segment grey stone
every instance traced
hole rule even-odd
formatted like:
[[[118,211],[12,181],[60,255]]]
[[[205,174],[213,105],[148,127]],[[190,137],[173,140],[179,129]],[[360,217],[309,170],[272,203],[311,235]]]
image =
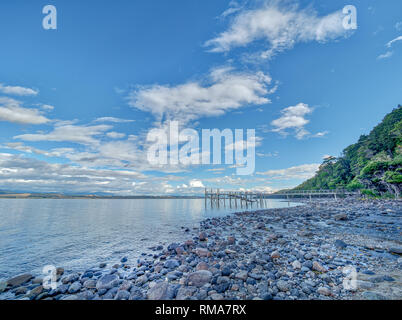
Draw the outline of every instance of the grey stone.
[[[188,275],[187,280],[188,284],[193,286],[200,287],[201,287],[206,284],[211,282],[212,278],[212,274],[210,271],[204,270],[199,270]]]
[[[16,287],[20,286],[25,283],[32,279],[34,277],[30,274],[22,274],[7,280],[7,285],[10,287]]]
[[[81,284],[79,281],[75,281],[77,282],[72,283],[69,288],[68,291],[71,294],[76,293],[81,290],[82,285]]]
[[[276,284],[276,285],[280,291],[285,292],[289,291],[290,290],[290,286],[288,282],[281,280],[279,280]]]
[[[119,281],[119,279],[118,275],[114,274],[103,275],[97,282],[96,287],[97,290],[105,289],[107,290],[112,288],[118,285]]]
[[[114,298],[116,300],[128,300],[130,296],[130,293],[128,291],[124,290],[119,290]]]

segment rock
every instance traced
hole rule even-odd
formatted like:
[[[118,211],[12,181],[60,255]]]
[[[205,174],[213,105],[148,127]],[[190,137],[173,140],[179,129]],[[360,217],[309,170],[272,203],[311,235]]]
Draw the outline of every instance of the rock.
[[[63,284],[66,284],[74,282],[78,280],[79,279],[79,275],[77,273],[74,273],[70,274],[62,278],[62,280],[61,280]]]
[[[192,286],[201,287],[206,284],[211,282],[212,278],[212,274],[210,271],[204,270],[199,270],[188,275],[187,279],[187,283]]]
[[[256,280],[261,280],[263,276],[264,275],[255,273],[251,272],[253,273],[249,273],[249,277],[250,277]]]
[[[7,286],[7,282],[5,281],[0,281],[0,293],[4,292],[6,290]]]
[[[19,287],[14,291],[15,295],[17,295],[26,294],[28,290],[26,287]]]
[[[192,240],[186,240],[184,244],[185,246],[190,247],[194,245],[194,241]]]
[[[60,267],[57,267],[56,270],[56,275],[59,276],[63,275],[64,273],[64,268]]]
[[[128,300],[130,296],[130,293],[128,291],[124,290],[119,290],[114,298],[116,300]]]
[[[131,289],[132,285],[133,285],[131,281],[125,280],[126,281],[122,281],[124,282],[120,285],[119,290],[124,290],[129,291]]]
[[[263,223],[258,223],[257,225],[257,229],[265,229],[265,224]]]
[[[105,263],[100,263],[99,266],[99,268],[103,269],[104,268],[105,268],[107,264]]]
[[[343,249],[347,247],[347,244],[341,240],[336,240],[334,244],[337,248]]]
[[[157,282],[152,288],[148,290],[147,296],[149,300],[168,300],[173,298],[173,291],[171,287],[168,282]]]
[[[240,280],[246,281],[246,280],[248,276],[248,272],[247,271],[243,271],[243,270],[239,272],[235,275],[236,280],[237,279],[241,279]]]
[[[292,263],[292,267],[295,269],[301,269],[302,267],[301,263],[297,260],[296,260]]]
[[[346,221],[348,218],[347,214],[343,213],[339,214],[334,215],[334,219],[337,221]]]
[[[184,252],[185,252],[183,247],[181,246],[180,246],[176,248],[175,251],[178,256],[182,255]]]
[[[176,297],[176,300],[186,300],[194,295],[197,291],[198,290],[194,287],[187,287],[183,286],[178,289]]]
[[[79,281],[75,281],[77,282],[72,283],[69,288],[68,291],[71,294],[76,293],[81,290],[82,285],[81,284]]]
[[[41,277],[35,277],[32,281],[33,284],[42,284],[43,282],[43,278]]]
[[[366,291],[362,294],[363,299],[370,300],[387,300],[387,298],[379,293],[376,292]]]
[[[207,234],[205,232],[201,232],[200,234],[199,232],[199,240],[202,241],[206,241],[207,239]]]
[[[234,236],[228,236],[227,240],[229,245],[231,245],[235,244],[236,240]]]
[[[317,290],[318,293],[325,296],[329,296],[333,294],[331,292],[328,288],[324,287],[319,287]]]
[[[327,272],[327,269],[322,266],[319,262],[315,261],[313,263],[312,269],[316,271],[324,273]]]
[[[230,268],[226,266],[227,267],[222,268],[222,271],[221,272],[222,276],[230,276],[231,272],[231,269]]]
[[[276,284],[276,285],[280,291],[285,292],[289,291],[290,289],[290,284],[289,286],[288,282],[281,280],[279,280]]]
[[[8,280],[7,281],[7,285],[12,288],[20,286],[25,283],[32,279],[34,277],[30,274],[23,274],[12,278]]]
[[[272,300],[273,298],[272,294],[268,293],[266,293],[262,296],[262,300]]]
[[[96,288],[96,285],[97,281],[95,280],[86,280],[83,285],[85,289],[86,288],[88,289],[92,289]]]
[[[164,266],[165,268],[170,269],[174,269],[178,267],[179,267],[180,264],[179,261],[178,261],[174,259],[170,259],[166,261],[165,260]]]
[[[27,297],[31,300],[35,298],[36,296],[40,295],[43,291],[43,286],[39,285],[41,286],[38,286],[32,289],[28,292]]]
[[[108,274],[103,276],[97,281],[96,285],[96,289],[99,290],[103,289],[107,290],[112,288],[118,285],[119,281],[119,277],[115,274]]]
[[[230,278],[226,276],[219,276],[217,279],[216,283],[219,285],[219,284],[226,283],[230,283]]]
[[[209,252],[210,251],[204,248],[197,248],[195,252],[196,252],[196,254],[200,257],[208,257],[212,254]]]
[[[102,300],[113,300],[115,296],[117,293],[118,289],[115,287],[114,287],[110,289],[103,295],[105,296],[101,297],[104,299]]]
[[[202,261],[198,263],[196,267],[196,269],[197,271],[202,270],[209,270],[209,266],[206,262]]]
[[[69,295],[62,297],[61,300],[79,300],[79,297],[76,295]]]
[[[59,285],[56,290],[57,293],[64,294],[66,293],[69,287],[69,285],[67,284],[61,284],[63,285]]]
[[[389,252],[393,254],[402,255],[402,247],[393,247],[389,249]]]
[[[215,293],[211,295],[211,299],[214,300],[223,300],[224,298],[221,294],[217,293]]]
[[[124,263],[128,261],[128,258],[127,257],[123,257],[120,261],[122,263]]]
[[[271,258],[273,259],[277,259],[280,258],[280,253],[277,251],[273,251],[271,254]]]
[[[143,275],[139,277],[138,277],[135,282],[136,285],[142,285],[148,281],[148,279],[147,275]]]

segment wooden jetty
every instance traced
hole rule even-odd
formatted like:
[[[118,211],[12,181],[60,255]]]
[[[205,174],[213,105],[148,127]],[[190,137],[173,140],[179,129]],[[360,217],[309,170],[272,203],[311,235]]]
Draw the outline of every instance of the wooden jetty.
[[[207,207],[209,201],[211,207],[220,207],[221,205],[226,206],[226,202],[231,209],[232,205],[237,208],[238,206],[245,207],[256,205],[257,206],[264,206],[267,199],[286,199],[288,200],[300,198],[308,198],[310,199],[320,197],[333,197],[334,199],[338,199],[338,197],[353,196],[360,195],[360,192],[352,192],[344,189],[324,190],[292,190],[273,193],[238,191],[220,191],[220,189],[213,190],[205,188],[205,206]]]

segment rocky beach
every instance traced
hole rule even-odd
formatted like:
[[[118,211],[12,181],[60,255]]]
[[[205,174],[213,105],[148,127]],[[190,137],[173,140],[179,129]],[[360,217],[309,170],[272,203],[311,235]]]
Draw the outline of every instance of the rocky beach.
[[[301,300],[326,299],[345,300],[362,299],[367,300],[402,299],[402,202],[389,200],[363,200],[350,198],[336,201],[332,199],[320,199],[305,202],[302,206],[231,214],[224,217],[207,219],[201,222],[199,227],[191,229],[183,227],[183,232],[189,239],[182,243],[159,244],[147,249],[137,261],[131,261],[124,257],[115,265],[100,262],[98,266],[79,272],[68,272],[60,266],[57,270],[57,287],[53,289],[44,289],[42,275],[24,274],[0,283],[0,299],[45,300],[89,300],[112,299],[116,300],[169,299],[183,300],[187,299],[204,300]]]

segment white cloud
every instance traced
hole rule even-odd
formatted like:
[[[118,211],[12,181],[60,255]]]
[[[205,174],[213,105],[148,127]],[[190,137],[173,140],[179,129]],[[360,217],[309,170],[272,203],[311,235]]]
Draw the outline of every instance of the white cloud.
[[[112,132],[114,131],[106,133],[106,136],[113,139],[120,139],[125,137],[126,135],[124,133]]]
[[[0,168],[2,168],[0,176],[0,184],[7,187],[8,190],[28,190],[34,192],[102,192],[123,193],[129,191],[133,194],[132,185],[133,180],[149,179],[146,175],[130,170],[91,169],[64,164],[57,164],[49,163],[35,159],[4,153],[0,153]]]
[[[295,106],[291,106],[286,108],[281,111],[282,115],[281,117],[272,121],[271,125],[276,127],[272,130],[279,133],[283,135],[288,135],[288,129],[294,130],[297,139],[301,139],[310,133],[303,127],[309,123],[309,120],[305,119],[305,116],[313,112],[313,109],[308,106],[308,104],[300,103]]]
[[[189,82],[176,86],[160,85],[156,85],[140,88],[132,92],[129,97],[129,102],[131,106],[147,112],[151,112],[160,121],[165,120],[178,120],[184,123],[203,117],[222,115],[229,111],[241,108],[251,104],[258,105],[269,103],[271,101],[265,96],[269,93],[268,86],[271,82],[271,78],[267,75],[261,72],[253,73],[235,72],[230,68],[219,68],[213,70],[209,75],[209,83],[205,84],[195,81]]]
[[[401,22],[397,22],[395,25],[395,29],[398,31],[402,31],[402,20]]]
[[[402,36],[398,36],[398,37],[388,42],[386,45],[388,48],[392,48],[390,47],[395,43],[399,41],[402,41]]]
[[[15,123],[26,124],[43,124],[49,122],[50,120],[43,116],[38,109],[30,108],[26,108],[22,107],[22,103],[14,99],[5,97],[0,97],[0,121],[6,121]]]
[[[392,57],[394,52],[392,51],[387,51],[386,53],[382,54],[377,57],[378,60],[388,59],[388,58]]]
[[[313,137],[317,137],[318,138],[326,136],[329,132],[330,131],[321,131],[323,132],[319,132],[313,135]]]
[[[104,122],[121,123],[126,123],[133,122],[136,120],[124,119],[113,117],[101,117],[96,119],[95,118],[94,122]]]
[[[27,96],[32,95],[34,96],[38,94],[40,92],[39,91],[29,88],[27,88],[19,86],[6,86],[2,84],[0,84],[0,92],[10,95]]]
[[[54,110],[54,106],[46,104],[40,104],[40,108],[44,110],[49,111]]]
[[[202,181],[193,179],[193,180],[190,181],[189,184],[191,188],[205,188],[204,183],[203,185]]]
[[[226,150],[231,151],[241,151],[245,150],[249,147],[255,148],[259,146],[261,146],[262,142],[263,139],[260,137],[252,137],[249,141],[246,140],[242,140],[236,141],[230,144],[226,147]]]
[[[302,179],[308,179],[314,176],[319,168],[320,164],[304,164],[302,165],[296,166],[284,169],[273,170],[269,170],[265,172],[258,172],[257,174],[261,175],[268,176],[273,179],[281,180]]]
[[[106,125],[82,126],[62,123],[58,123],[51,132],[47,133],[25,134],[16,136],[13,138],[28,141],[45,141],[68,142],[72,142],[82,144],[98,144],[99,142],[95,137],[101,135],[113,127]]]
[[[206,46],[211,47],[211,52],[226,52],[236,47],[243,47],[253,42],[261,40],[268,42],[271,47],[260,56],[263,58],[269,58],[279,52],[293,47],[296,43],[313,41],[324,42],[346,36],[350,33],[343,27],[343,23],[344,16],[341,10],[329,14],[325,16],[318,16],[316,12],[310,9],[300,9],[297,5],[288,6],[280,4],[278,1],[265,2],[263,6],[257,9],[247,10],[242,10],[234,19],[227,30],[223,32],[215,38],[206,42]]]

